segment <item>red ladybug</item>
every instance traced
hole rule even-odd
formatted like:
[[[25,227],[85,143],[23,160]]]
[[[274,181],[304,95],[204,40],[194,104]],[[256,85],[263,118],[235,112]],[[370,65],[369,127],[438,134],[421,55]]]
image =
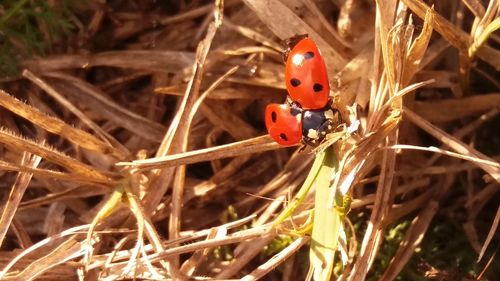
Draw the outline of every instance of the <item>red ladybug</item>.
[[[294,103],[290,105],[286,104],[270,104],[266,107],[265,118],[266,127],[271,137],[278,143],[284,146],[290,146],[298,144],[302,142],[313,147],[319,145],[325,137],[327,133],[332,131],[339,122],[339,117],[336,111],[328,107],[317,110],[304,110]]]
[[[269,135],[278,143],[282,145],[287,146],[298,144],[302,138],[302,123],[299,115],[298,119],[296,115],[292,114],[290,106],[286,104],[270,104],[266,106],[265,118],[265,122]]]
[[[265,116],[266,126],[271,137],[278,143],[285,146],[295,145],[301,142],[313,146],[318,146],[328,133],[334,130],[335,126],[339,121],[339,117],[336,111],[332,109],[331,102],[329,102],[329,86],[326,66],[316,45],[307,35],[301,35],[290,38],[286,42],[288,48],[283,55],[286,62],[285,73],[286,86],[290,97],[285,104],[271,104],[267,106]]]
[[[299,104],[301,108],[305,110],[312,109],[323,109],[328,103],[330,90],[328,76],[325,64],[320,52],[314,41],[305,35],[300,35],[291,38],[286,41],[288,49],[285,53],[286,58],[285,75],[285,82],[290,98],[295,102]]]

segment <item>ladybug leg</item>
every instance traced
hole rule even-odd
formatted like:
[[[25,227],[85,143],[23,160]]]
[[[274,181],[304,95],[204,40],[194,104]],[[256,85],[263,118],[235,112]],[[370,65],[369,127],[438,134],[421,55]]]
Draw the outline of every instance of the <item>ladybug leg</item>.
[[[326,135],[334,131],[336,127],[336,125],[334,121],[330,119],[327,119],[318,129],[318,133],[322,139],[326,137]]]
[[[320,145],[325,139],[327,134],[331,133],[332,132],[336,129],[336,124],[333,120],[329,119],[326,119],[320,126],[317,130],[317,134],[318,138],[317,139],[313,139],[306,136],[303,136],[303,142],[304,142],[313,147],[316,147]]]
[[[329,97],[328,102],[326,106],[326,108],[333,108],[333,101],[332,97]]]
[[[317,147],[318,145],[318,143],[313,139],[307,137],[303,137],[304,147],[309,146],[313,148]]]
[[[306,143],[302,143],[299,149],[299,152],[302,152],[307,148],[307,144]]]
[[[334,131],[337,127],[337,122],[331,119],[326,119],[320,126],[320,127],[316,129],[316,132],[317,138],[312,138],[305,135],[303,136],[302,141],[304,143],[312,147],[316,147],[320,145],[326,137],[326,135]]]
[[[317,147],[320,143],[321,142],[317,139],[312,138],[307,136],[303,136],[302,141],[305,145],[306,146]]]

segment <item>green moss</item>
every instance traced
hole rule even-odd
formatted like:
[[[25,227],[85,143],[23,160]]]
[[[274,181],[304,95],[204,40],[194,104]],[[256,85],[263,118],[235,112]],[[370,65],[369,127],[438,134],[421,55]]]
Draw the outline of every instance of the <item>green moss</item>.
[[[425,277],[425,272],[431,269],[436,270],[444,276],[462,278],[470,278],[477,275],[481,269],[476,263],[477,255],[471,247],[463,231],[459,226],[452,224],[449,220],[436,218],[429,228],[424,239],[409,261],[395,280],[416,281],[430,280]],[[379,280],[382,275],[387,268],[400,245],[411,222],[410,220],[404,220],[389,227],[384,238],[383,243],[372,268],[371,274],[367,280]]]
[[[270,256],[274,255],[280,252],[292,243],[294,240],[291,236],[287,235],[278,235],[273,239],[269,245],[265,246],[263,250],[262,249],[262,254],[267,257]]]
[[[43,55],[56,43],[70,33],[73,27],[69,19],[73,11],[82,0],[66,0],[56,1],[57,4],[50,6],[48,2],[44,0],[5,0],[0,2],[0,76],[10,76],[17,75],[19,71],[19,61],[34,55]]]
[[[390,263],[394,255],[398,249],[402,240],[403,241],[406,231],[412,222],[408,220],[404,220],[392,225],[386,230],[386,234],[383,241],[379,252],[376,258],[372,267],[372,272],[366,280],[380,280],[380,278]],[[421,279],[414,279],[419,275],[410,268],[405,267],[401,273],[399,277],[404,276],[405,280],[423,280]]]

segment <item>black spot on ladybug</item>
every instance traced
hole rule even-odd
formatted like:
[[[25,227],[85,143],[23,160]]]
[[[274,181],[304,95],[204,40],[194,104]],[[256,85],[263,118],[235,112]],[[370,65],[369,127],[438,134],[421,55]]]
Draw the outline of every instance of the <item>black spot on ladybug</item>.
[[[293,78],[290,80],[291,85],[294,87],[296,87],[300,85],[301,83],[299,79]]]
[[[282,140],[287,141],[288,141],[288,140],[287,136],[283,133],[282,132],[279,136]]]
[[[304,58],[307,60],[312,59],[314,56],[314,52],[308,51],[310,52],[306,52],[304,55]]]
[[[276,112],[273,111],[271,114],[271,119],[273,123],[275,123],[277,119],[277,115]]]
[[[313,86],[314,93],[315,92],[319,92],[323,90],[323,86],[321,84],[315,83]]]

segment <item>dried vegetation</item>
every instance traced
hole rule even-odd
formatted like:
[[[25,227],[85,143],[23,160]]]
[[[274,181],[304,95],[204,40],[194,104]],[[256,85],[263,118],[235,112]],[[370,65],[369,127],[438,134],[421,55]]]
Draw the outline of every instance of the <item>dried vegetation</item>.
[[[327,64],[333,96],[348,126],[359,130],[333,144],[338,155],[339,168],[331,176],[331,188],[352,196],[351,210],[339,232],[340,241],[333,276],[338,280],[478,280],[499,277],[494,265],[498,243],[500,167],[499,93],[499,1],[468,0],[440,1],[397,0],[232,0],[220,1],[153,1],[92,1],[69,17],[75,34],[49,51],[50,55],[22,60],[22,74],[2,79],[0,95],[2,199],[0,225],[0,280],[108,280],[135,278],[184,280],[189,279],[298,280],[306,278],[309,261],[307,257],[315,192],[306,194],[291,216],[280,216],[306,178],[316,152],[280,147],[264,134],[263,109],[268,102],[281,102],[286,95],[280,40],[306,32],[318,43]],[[462,236],[475,270],[468,270],[452,259],[459,255],[445,245],[458,241]],[[50,38],[50,30],[40,21],[38,26],[45,38]],[[3,6],[0,29],[6,25],[8,10]],[[21,51],[24,46],[14,38],[6,37]],[[450,263],[433,264],[431,256]],[[327,280],[330,272],[313,275]]]

